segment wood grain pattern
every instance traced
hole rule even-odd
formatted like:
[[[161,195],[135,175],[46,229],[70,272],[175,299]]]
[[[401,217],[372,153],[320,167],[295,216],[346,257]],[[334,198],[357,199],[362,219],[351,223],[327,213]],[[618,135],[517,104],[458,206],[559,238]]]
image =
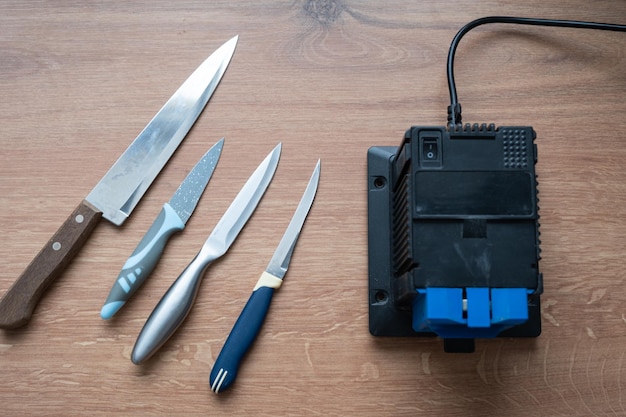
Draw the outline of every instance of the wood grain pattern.
[[[0,225],[2,234],[0,296],[10,287],[80,198],[84,197],[172,93],[206,55],[237,33],[241,37],[229,69],[194,128],[121,229],[101,222],[62,278],[52,285],[25,329],[0,331],[0,398],[4,415],[108,416],[112,415],[469,416],[618,416],[626,414],[626,260],[626,147],[625,143],[626,45],[623,34],[550,28],[517,28],[494,25],[478,28],[461,41],[456,59],[456,76],[464,121],[533,126],[538,135],[540,205],[545,293],[542,299],[543,334],[535,340],[480,340],[473,355],[446,355],[437,339],[374,339],[367,330],[367,210],[366,151],[371,146],[397,146],[409,126],[445,124],[448,99],[444,65],[450,41],[460,26],[477,17],[497,14],[626,23],[626,3],[620,0],[553,2],[439,1],[269,0],[259,1],[127,1],[3,2],[0,6]],[[129,361],[137,334],[156,303],[195,254],[256,165],[279,141],[283,143],[281,162],[266,195],[228,254],[209,269],[190,317],[158,355],[139,368]],[[290,219],[316,159],[322,158],[321,185],[296,249],[285,284],[276,292],[265,324],[230,390],[219,397],[211,392],[207,379],[216,357]],[[219,165],[186,230],[172,239],[153,275],[113,321],[101,321],[98,313],[119,269],[197,159],[221,136],[227,137]]]

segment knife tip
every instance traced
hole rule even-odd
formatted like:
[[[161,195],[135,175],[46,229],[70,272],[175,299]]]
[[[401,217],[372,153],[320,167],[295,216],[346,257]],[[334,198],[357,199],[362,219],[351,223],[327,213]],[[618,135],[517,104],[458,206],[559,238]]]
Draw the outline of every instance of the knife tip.
[[[214,150],[221,154],[222,149],[224,145],[225,139],[223,136],[219,141],[214,144],[205,154],[206,157],[208,155]]]
[[[226,42],[227,44],[231,44],[231,43],[235,45],[238,43],[239,35],[237,34]]]
[[[100,313],[102,319],[107,320],[108,320],[114,316],[125,303],[124,301],[116,301],[114,302],[108,303],[103,306]]]

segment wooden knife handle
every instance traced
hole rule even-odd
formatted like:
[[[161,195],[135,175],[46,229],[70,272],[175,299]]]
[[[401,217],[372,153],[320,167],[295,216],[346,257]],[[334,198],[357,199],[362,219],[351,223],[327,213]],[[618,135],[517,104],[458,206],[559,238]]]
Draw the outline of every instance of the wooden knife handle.
[[[12,329],[20,327],[28,323],[37,304],[47,288],[67,267],[91,233],[103,214],[86,201],[82,201],[67,219],[14,283],[0,301],[0,329]]]

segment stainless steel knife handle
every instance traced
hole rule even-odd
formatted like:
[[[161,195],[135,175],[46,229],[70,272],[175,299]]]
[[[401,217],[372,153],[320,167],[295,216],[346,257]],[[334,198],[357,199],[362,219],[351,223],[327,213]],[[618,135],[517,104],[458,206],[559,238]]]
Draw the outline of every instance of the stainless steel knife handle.
[[[180,326],[190,312],[198,292],[203,275],[211,262],[221,255],[213,253],[206,245],[202,249],[171,286],[157,305],[144,325],[137,339],[131,355],[131,360],[134,364],[139,365],[148,359],[161,348]]]
[[[123,266],[101,310],[101,317],[106,320],[110,319],[130,298],[146,280],[156,266],[169,238],[176,232],[184,230],[185,225],[171,205],[166,202],[157,218]]]
[[[82,201],[79,205],[36,256],[10,288],[0,302],[0,328],[7,329],[13,329],[23,326],[28,323],[36,306],[47,288],[68,266],[92,232],[103,214],[86,201]]]

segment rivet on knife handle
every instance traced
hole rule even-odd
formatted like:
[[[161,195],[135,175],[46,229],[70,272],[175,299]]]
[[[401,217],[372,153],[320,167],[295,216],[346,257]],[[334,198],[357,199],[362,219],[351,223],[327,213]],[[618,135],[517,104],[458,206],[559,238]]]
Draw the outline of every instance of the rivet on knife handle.
[[[14,283],[4,296],[0,305],[0,328],[11,329],[20,327],[28,323],[38,302],[45,291],[58,275],[62,273],[78,252],[92,232],[103,214],[84,200],[66,220]]]
[[[274,291],[280,287],[287,270],[301,230],[313,202],[319,182],[320,166],[320,161],[318,161],[306,189],[288,226],[264,273],[260,277],[249,299],[229,335],[216,360],[209,377],[209,384],[216,394],[229,388],[233,383],[237,375],[241,363],[246,353],[252,345],[260,330],[267,314]]]

